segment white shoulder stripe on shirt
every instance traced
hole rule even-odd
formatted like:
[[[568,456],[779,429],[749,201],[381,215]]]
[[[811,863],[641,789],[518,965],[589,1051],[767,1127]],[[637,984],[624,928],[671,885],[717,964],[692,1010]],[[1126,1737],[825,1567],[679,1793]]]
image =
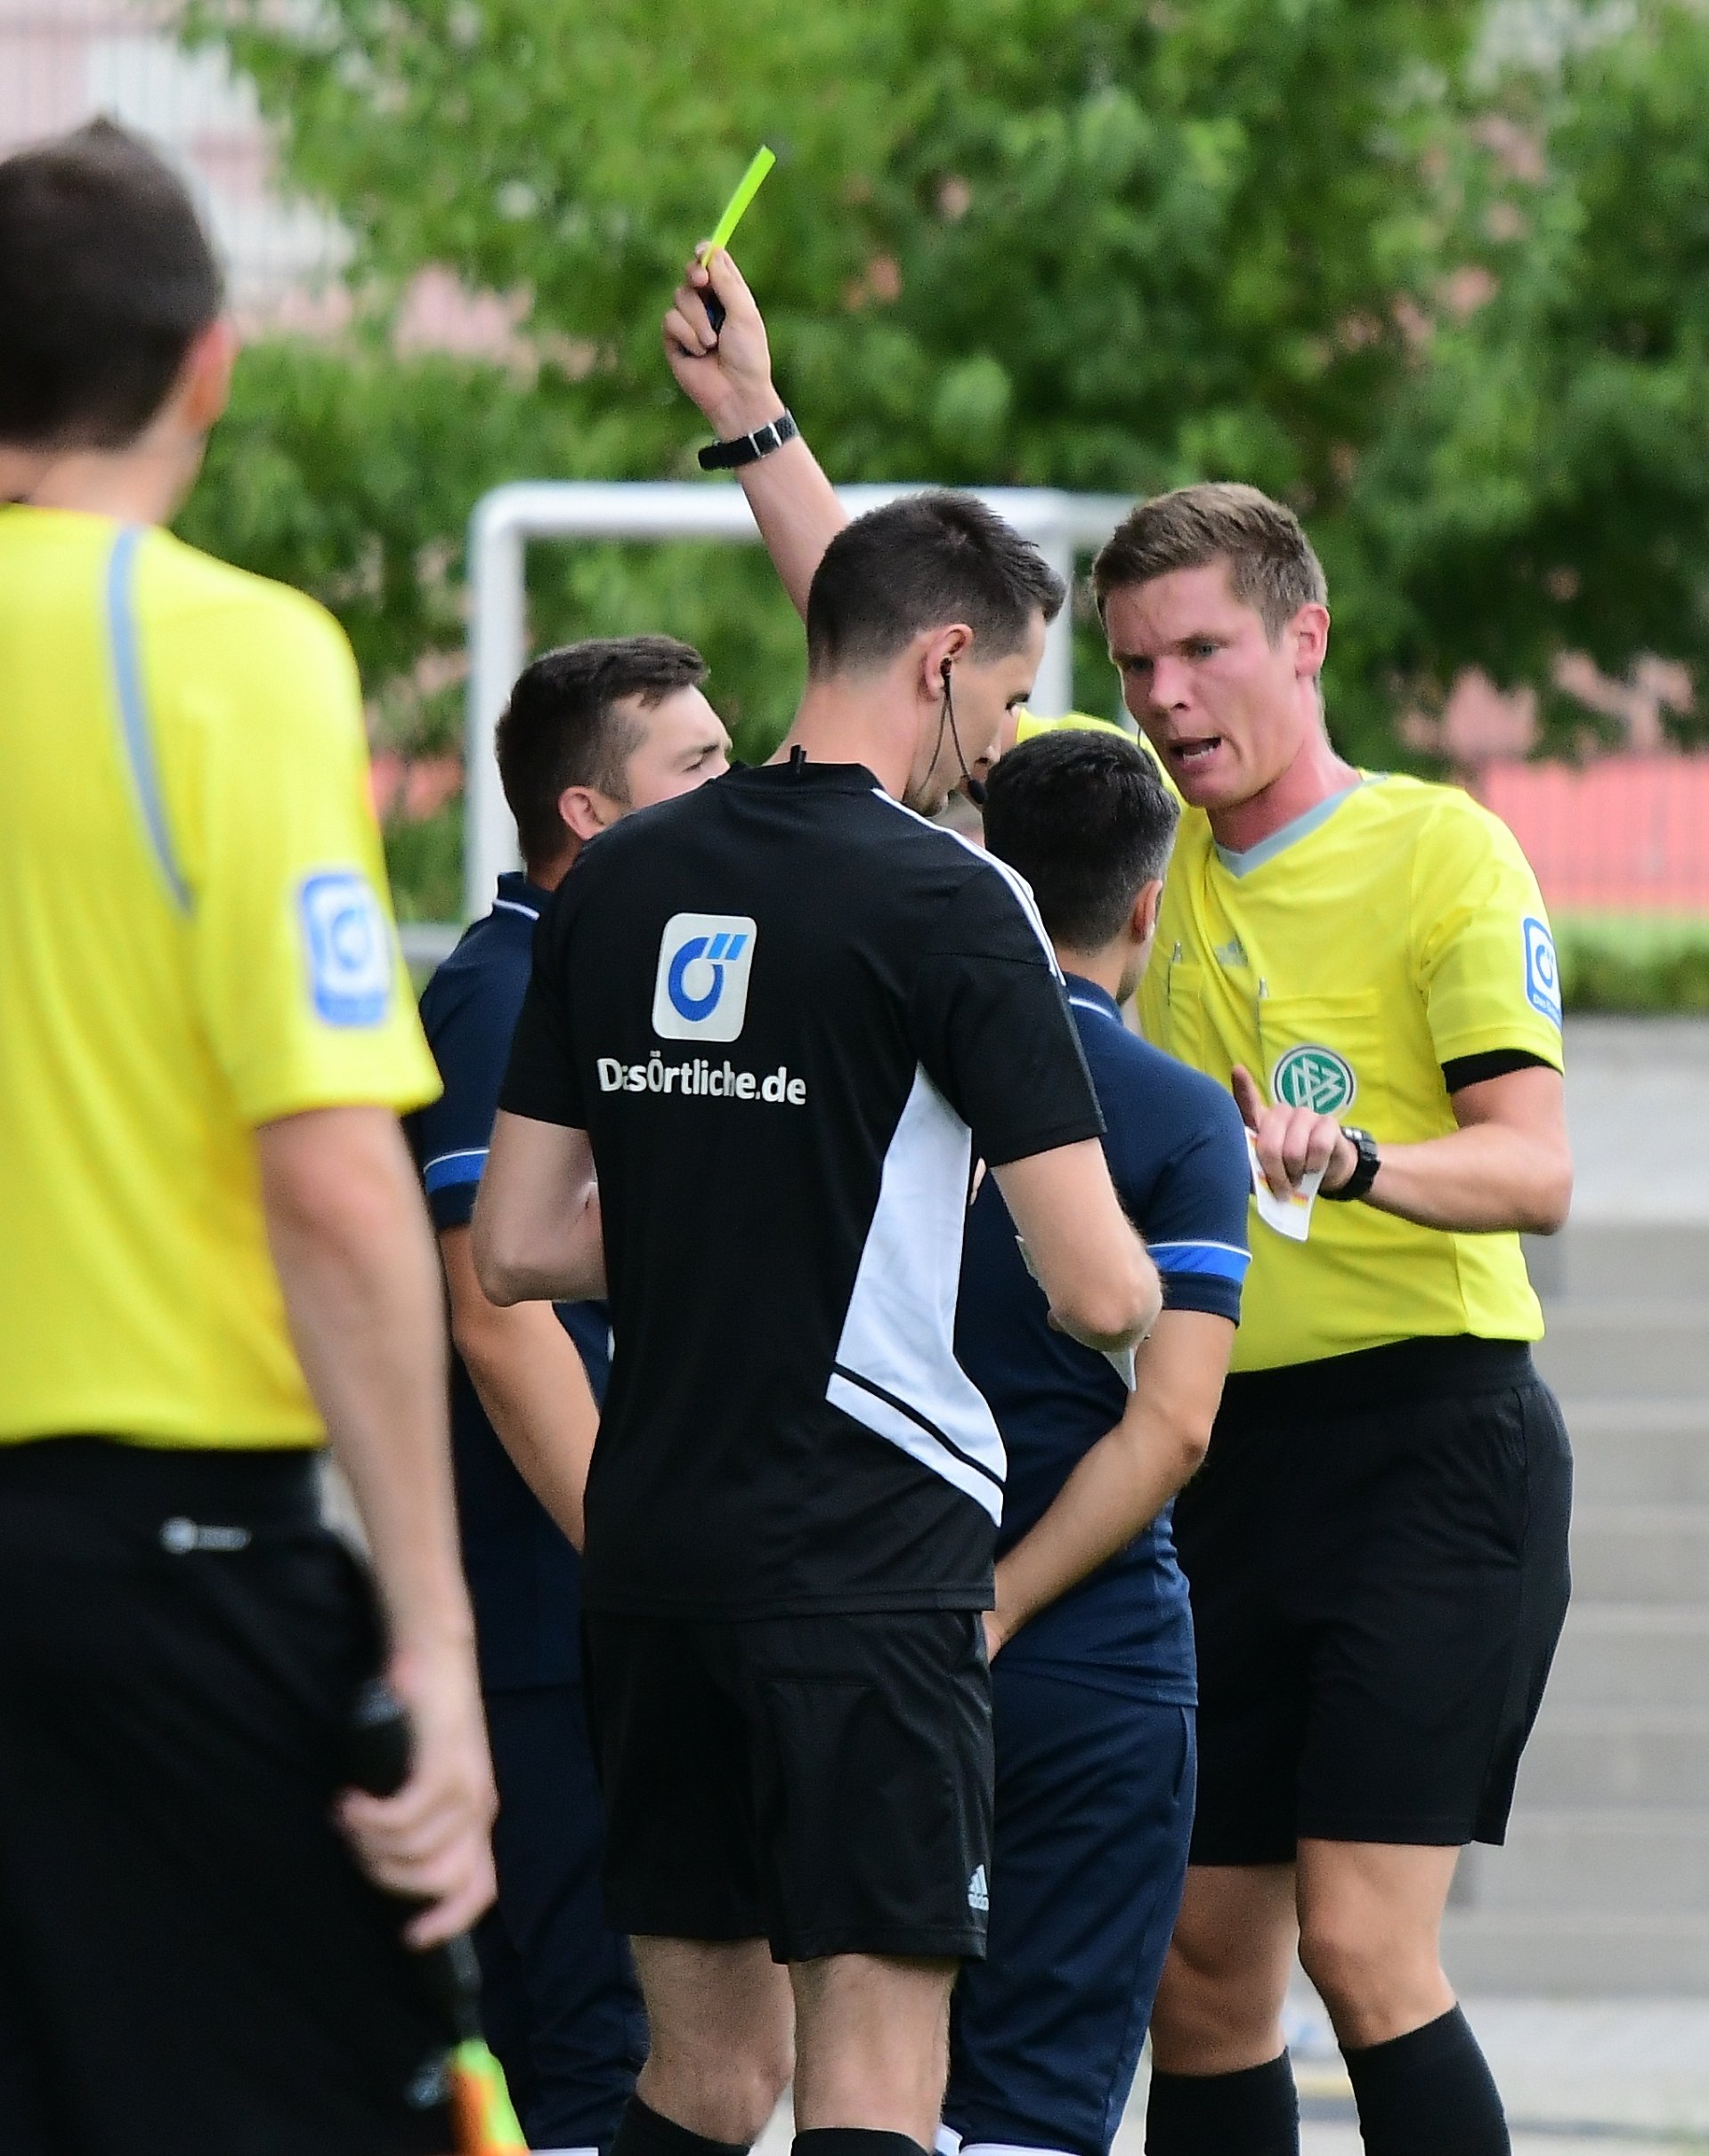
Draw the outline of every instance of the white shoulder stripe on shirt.
[[[875,797],[930,831],[963,847],[972,857],[1000,876],[1011,889],[1039,940],[1054,975],[1059,981],[1062,977],[1053,947],[1038,911],[1035,899],[1024,876],[961,834],[928,820],[879,787],[872,788]]]

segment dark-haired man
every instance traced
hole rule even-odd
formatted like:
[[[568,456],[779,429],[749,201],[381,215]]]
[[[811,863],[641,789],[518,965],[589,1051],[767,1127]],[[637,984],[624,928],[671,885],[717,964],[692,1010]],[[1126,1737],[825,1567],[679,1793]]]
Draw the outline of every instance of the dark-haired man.
[[[162,2156],[190,2150],[443,2156],[452,2136],[442,2071],[450,2030],[399,1939],[406,1894],[417,1943],[463,1930],[490,1900],[491,1786],[455,1536],[445,1426],[443,1329],[431,1237],[395,1114],[436,1090],[390,920],[353,661],[336,624],[309,599],[199,555],[166,533],[225,401],[234,349],[215,261],[181,182],[137,140],[102,125],[0,162],[0,1117],[9,1145],[0,1233],[0,2137],[16,2156]],[[412,1714],[413,1767],[393,1798],[340,1792],[356,1690],[382,1664]],[[314,1460],[329,1436],[366,1526],[380,1598],[319,1518]]]
[[[1227,1091],[1140,1041],[1121,1019],[1149,957],[1178,809],[1149,755],[1110,731],[1044,734],[996,763],[984,809],[988,848],[1028,879],[1054,944],[1107,1126],[1105,1145],[1122,1206],[1144,1236],[1162,1277],[1166,1308],[1127,1371],[1053,1330],[1000,1192],[987,1180],[971,1210],[957,1325],[957,1355],[992,1406],[1010,1461],[990,1617],[997,1770],[992,1911],[986,1960],[964,1971],[955,1997],[944,2128],[968,2156],[1009,2148],[1105,2156],[1124,2111],[1186,1872],[1195,1786],[1192,1614],[1170,1533],[1170,1500],[1203,1457],[1234,1339],[1246,1266],[1248,1161],[1239,1114]]]
[[[722,2156],[753,2141],[789,2076],[792,2017],[798,2156],[909,2156],[932,2141],[944,2084],[948,1998],[957,1962],[983,1949],[988,1897],[992,1730],[983,1631],[1004,1455],[988,1409],[953,1358],[952,1324],[970,1175],[983,1156],[1024,1233],[1059,1324],[1096,1348],[1121,1353],[1156,1315],[1156,1274],[1121,1211],[1097,1139],[1101,1123],[1049,947],[1017,878],[924,820],[1026,693],[1064,589],[1034,549],[974,499],[933,493],[854,523],[824,552],[807,597],[808,685],[778,760],[628,818],[587,851],[545,916],[474,1227],[481,1282],[499,1301],[610,1292],[618,1351],[589,1479],[583,1602],[591,1712],[608,1811],[607,1912],[632,1933],[654,2044],[616,2144],[620,2156]],[[776,428],[726,448],[737,465],[776,450]]]
[[[609,2147],[646,2047],[644,2022],[626,1945],[600,1916],[601,1816],[580,1683],[579,1558],[585,1481],[608,1364],[608,1321],[603,1303],[492,1305],[474,1278],[468,1230],[540,913],[586,844],[625,815],[693,789],[727,769],[729,735],[701,689],[707,670],[699,652],[668,636],[586,641],[541,656],[519,677],[497,732],[497,761],[523,852],[523,872],[501,877],[490,912],[470,928],[425,991],[421,1016],[445,1086],[441,1098],[410,1118],[409,1129],[436,1228],[450,1295],[452,1336],[452,1439],[461,1536],[500,1806],[494,1834],[499,1901],[479,1931],[486,2030],[503,2063],[531,2148],[555,2156]]]

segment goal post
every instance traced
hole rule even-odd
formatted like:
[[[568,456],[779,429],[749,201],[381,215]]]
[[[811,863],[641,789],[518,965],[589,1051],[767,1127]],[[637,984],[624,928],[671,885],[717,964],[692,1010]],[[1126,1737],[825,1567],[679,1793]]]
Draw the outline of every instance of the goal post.
[[[494,729],[527,659],[526,549],[531,540],[700,540],[728,544],[757,544],[759,535],[741,487],[686,482],[518,482],[489,491],[474,508],[469,532],[469,669],[465,768],[465,914],[472,920],[487,909],[498,874],[519,865],[514,827],[499,783],[493,751]],[[1131,506],[1130,498],[1037,489],[971,489],[1040,549],[1071,587],[1077,556],[1099,547]],[[1041,716],[1056,716],[1073,708],[1072,610],[1066,605],[1050,628],[1032,705]],[[917,487],[863,485],[838,490],[852,516],[920,490]]]

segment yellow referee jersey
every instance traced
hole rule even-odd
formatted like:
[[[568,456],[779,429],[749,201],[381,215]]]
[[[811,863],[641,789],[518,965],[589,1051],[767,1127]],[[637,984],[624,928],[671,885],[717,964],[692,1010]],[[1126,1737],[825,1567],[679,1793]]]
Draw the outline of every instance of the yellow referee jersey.
[[[1524,1050],[1560,1066],[1560,1009],[1553,944],[1535,879],[1509,830],[1458,789],[1375,774],[1241,856],[1219,849],[1201,811],[1186,810],[1165,887],[1154,955],[1139,999],[1144,1032],[1157,1045],[1226,1084],[1236,1062],[1251,1070],[1271,1101],[1308,1106],[1370,1129],[1380,1143],[1426,1140],[1456,1129],[1441,1065],[1494,1050]],[[1252,1219],[1252,1252],[1232,1366],[1250,1371],[1324,1358],[1411,1337],[1466,1334],[1524,1341],[1543,1330],[1517,1235],[1458,1235],[1412,1225],[1364,1204],[1318,1202],[1305,1244],[1294,1244]]]
[[[1074,712],[1055,717],[1040,717],[1023,708],[1017,713],[1016,745],[1060,729],[1102,731],[1120,735],[1131,742],[1137,738],[1130,730],[1114,722],[1081,712]]]
[[[0,1443],[62,1433],[102,1434],[158,1446],[306,1446],[324,1434],[287,1333],[281,1293],[265,1241],[252,1129],[314,1106],[369,1103],[404,1108],[434,1097],[438,1081],[416,1019],[388,908],[380,841],[369,798],[359,687],[349,645],[330,617],[304,596],[217,563],[161,533],[80,513],[0,508]]]

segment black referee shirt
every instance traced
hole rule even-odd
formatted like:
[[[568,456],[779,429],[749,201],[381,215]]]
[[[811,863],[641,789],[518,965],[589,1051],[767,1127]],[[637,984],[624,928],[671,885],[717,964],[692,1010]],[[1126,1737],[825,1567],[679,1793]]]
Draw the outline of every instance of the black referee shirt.
[[[972,1162],[1003,1163],[1102,1133],[1102,1122],[1054,961],[1024,884],[1000,863],[897,804],[863,766],[798,763],[737,773],[623,821],[588,847],[544,914],[501,1104],[510,1113],[588,1131],[599,1176],[616,1353],[588,1488],[583,1600],[599,1609],[733,1615],[985,1606],[1006,1463],[992,1414],[952,1354],[955,1305]]]

